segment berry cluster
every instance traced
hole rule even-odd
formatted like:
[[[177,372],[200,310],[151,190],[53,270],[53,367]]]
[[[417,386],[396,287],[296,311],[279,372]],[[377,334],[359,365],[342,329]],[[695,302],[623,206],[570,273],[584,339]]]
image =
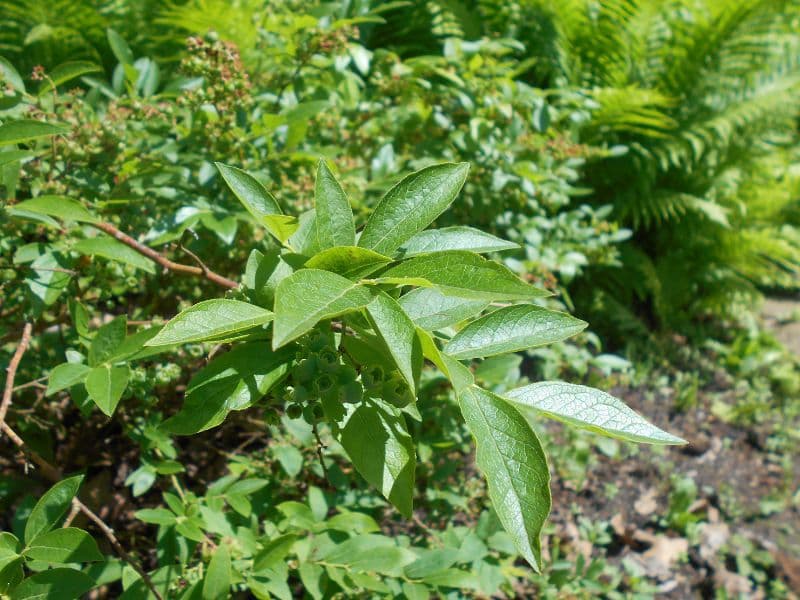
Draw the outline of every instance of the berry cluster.
[[[413,400],[413,395],[397,369],[389,370],[377,363],[359,363],[349,355],[337,349],[334,335],[318,330],[309,336],[298,353],[296,362],[290,374],[290,384],[284,389],[284,399],[286,403],[286,414],[291,418],[304,418],[309,424],[324,418],[323,403],[358,404],[366,397],[381,398],[401,408]]]

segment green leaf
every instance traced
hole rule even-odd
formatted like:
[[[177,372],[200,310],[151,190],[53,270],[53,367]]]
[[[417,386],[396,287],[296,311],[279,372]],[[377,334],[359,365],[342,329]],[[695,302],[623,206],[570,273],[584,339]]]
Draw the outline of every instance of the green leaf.
[[[375,331],[382,340],[410,389],[415,395],[422,364],[422,354],[414,323],[409,318],[397,302],[385,293],[380,293],[366,306],[366,310]]]
[[[451,567],[459,560],[460,553],[458,549],[454,548],[438,548],[423,550],[420,557],[412,563],[405,567],[404,572],[405,576],[411,579],[421,579]]]
[[[29,158],[35,157],[37,153],[25,150],[8,150],[10,151],[0,152],[0,167],[3,167],[12,163]],[[13,211],[15,206],[18,206],[23,203],[19,203],[15,205],[8,207],[10,211]],[[0,62],[0,68],[2,65]]]
[[[95,541],[88,533],[80,529],[72,527],[65,527],[56,529],[38,536],[28,543],[23,555],[29,559],[49,563],[66,564],[64,563],[102,561],[103,557],[99,550]]]
[[[685,440],[670,434],[651,424],[621,401],[607,393],[589,387],[561,382],[540,382],[512,390],[503,395],[515,404],[531,408],[544,416],[555,419],[576,427],[611,437],[628,441],[658,444],[686,444]]]
[[[538,573],[541,568],[541,552],[540,533],[551,506],[548,466],[540,442],[524,418],[515,407],[497,395],[473,386],[459,394],[459,403],[466,423],[476,441],[477,451],[476,463],[487,479],[489,496],[499,519],[520,553]]]
[[[537,297],[550,296],[549,292],[534,287],[524,282],[505,266],[467,251],[446,251],[412,258],[382,273],[380,279],[402,284],[404,279],[408,279],[413,285],[414,280],[422,279],[437,287],[443,294],[475,299],[498,300],[525,300]]]
[[[35,574],[22,581],[10,594],[10,600],[74,600],[81,597],[95,586],[95,581],[87,575],[77,570],[66,568],[55,568]]]
[[[176,515],[170,511],[164,508],[157,508],[153,509],[142,509],[134,513],[135,518],[143,522],[151,524],[166,525],[172,525],[176,523]]]
[[[401,257],[408,258],[416,255],[453,250],[463,250],[477,253],[496,252],[519,248],[519,245],[513,242],[507,241],[477,229],[463,226],[455,226],[444,228],[422,231],[411,238],[399,248],[398,253]]]
[[[296,232],[299,226],[298,218],[290,215],[277,214],[275,215],[269,215],[262,217],[261,221],[264,225],[270,234],[283,244]]]
[[[34,260],[30,265],[36,275],[25,280],[33,297],[33,303],[36,311],[40,313],[44,308],[51,305],[56,301],[67,286],[70,280],[70,273],[64,271],[70,266],[61,254],[50,252],[46,252]]]
[[[54,135],[63,134],[67,133],[69,129],[60,125],[56,125],[37,120],[23,119],[24,120],[10,121],[0,125],[0,146],[14,144],[25,143],[37,139]]]
[[[89,350],[88,356],[89,366],[94,367],[100,365],[114,355],[116,351],[126,338],[127,330],[127,315],[120,315],[99,328],[92,341]]]
[[[55,217],[65,221],[94,223],[99,220],[93,215],[78,201],[64,196],[48,195],[44,195],[32,199],[17,203],[11,207],[14,211],[21,210]]]
[[[247,210],[259,223],[263,223],[263,217],[270,215],[278,215],[283,213],[275,199],[258,180],[251,175],[240,169],[217,162],[216,166],[228,186],[237,198]]]
[[[410,550],[400,547],[389,537],[375,534],[361,534],[353,537],[337,545],[333,546],[320,557],[327,565],[340,565],[356,572],[374,572],[397,577],[401,576],[404,567],[414,562],[416,557]]]
[[[435,342],[431,334],[421,328],[417,328],[417,333],[421,342],[421,346],[424,357],[434,363],[437,367],[450,381],[457,394],[466,388],[474,384],[474,377],[470,369],[463,365],[453,358],[441,352]]]
[[[122,65],[132,65],[134,61],[134,56],[129,46],[123,37],[113,29],[109,28],[106,31],[108,42],[113,54]]]
[[[458,323],[483,311],[490,303],[485,300],[477,300],[444,295],[435,288],[418,288],[410,291],[399,298],[398,302],[409,317],[417,326],[430,331],[441,329]]]
[[[353,246],[355,242],[355,228],[352,210],[349,201],[340,184],[328,167],[324,160],[320,160],[318,165],[315,189],[315,203],[316,215],[315,224],[317,243],[320,249],[326,249],[338,246]]]
[[[349,279],[358,279],[364,277],[391,262],[391,259],[368,249],[355,246],[340,246],[321,251],[304,263],[306,268],[316,269],[333,272]]]
[[[414,482],[416,460],[413,441],[407,430],[406,423],[400,410],[381,399],[366,399],[358,404],[344,404],[337,402],[328,402],[323,404],[329,419],[335,421],[335,435],[344,448],[356,469],[368,483],[376,487],[405,517],[410,517],[412,513]]]
[[[46,394],[49,395],[83,382],[91,368],[85,364],[75,363],[62,363],[54,368],[50,374]]]
[[[386,255],[391,255],[407,240],[424,229],[446,210],[458,194],[466,179],[469,168],[468,163],[445,163],[424,168],[404,178],[381,199],[367,223],[361,235],[358,245]]]
[[[164,422],[163,429],[179,435],[189,435],[212,428],[222,423],[230,411],[246,409],[261,398],[285,376],[294,357],[294,350],[290,347],[274,353],[264,341],[236,345],[231,351],[215,358],[192,378],[188,385],[181,411]]]
[[[156,273],[155,263],[132,248],[115,239],[104,235],[80,240],[73,246],[73,250],[81,254],[92,256],[99,256],[106,259],[130,265],[151,274]]]
[[[23,80],[13,65],[7,60],[0,55],[0,79],[4,79],[6,83],[10,84],[12,88],[18,92],[25,93],[25,88]]]
[[[301,214],[298,218],[298,229],[288,240],[287,245],[301,255],[309,257],[317,254],[320,250],[317,244],[316,229],[316,211],[312,209]]]
[[[24,576],[23,563],[24,565],[24,558],[15,554],[13,555],[0,557],[0,595],[6,595],[23,580]]]
[[[167,323],[157,335],[144,344],[147,346],[172,345],[203,341],[247,330],[270,322],[274,316],[272,312],[246,302],[227,299],[214,299],[201,302],[183,311]]]
[[[456,359],[467,359],[490,356],[523,350],[548,344],[568,338],[580,332],[586,327],[587,323],[562,312],[552,311],[535,305],[517,305],[501,308],[474,321],[458,332],[445,347],[445,351]]]
[[[24,537],[26,544],[30,543],[33,539],[51,530],[64,515],[71,504],[72,500],[76,495],[83,479],[82,475],[64,479],[53,486],[37,501],[28,518],[25,527]]]
[[[104,414],[110,417],[114,412],[127,386],[130,373],[128,365],[116,366],[103,365],[93,368],[88,374],[85,381],[85,387],[89,396]]]
[[[48,78],[39,86],[38,95],[40,96],[55,89],[55,88],[76,78],[91,73],[101,72],[102,68],[96,64],[85,61],[71,61],[58,65],[48,74]]]
[[[253,560],[253,571],[258,572],[275,567],[278,563],[282,563],[291,550],[293,545],[300,537],[294,534],[282,534],[268,541],[264,546],[255,556]]]
[[[369,289],[333,273],[315,269],[302,269],[281,281],[276,290],[275,299],[275,319],[272,346],[278,348],[310,331],[319,321],[341,315],[362,308],[372,300],[373,296]]]
[[[232,574],[231,569],[231,559],[229,551],[226,545],[222,544],[217,547],[214,553],[209,564],[204,580],[202,591],[202,596],[203,600],[224,600],[229,598]]]

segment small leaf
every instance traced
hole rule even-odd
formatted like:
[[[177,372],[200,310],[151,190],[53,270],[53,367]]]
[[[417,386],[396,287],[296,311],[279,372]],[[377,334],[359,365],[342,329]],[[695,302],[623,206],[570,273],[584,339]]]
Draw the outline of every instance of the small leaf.
[[[414,481],[416,460],[413,440],[409,434],[402,413],[395,407],[379,399],[365,399],[360,404],[323,403],[329,419],[336,422],[335,434],[347,453],[356,469],[368,483],[377,488],[405,517],[410,517],[412,512]]]
[[[445,351],[456,359],[467,359],[490,356],[523,350],[548,344],[568,338],[580,332],[586,327],[587,323],[562,312],[552,311],[535,305],[517,305],[498,309],[470,323],[455,335],[445,347]]]
[[[29,158],[35,157],[37,153],[25,150],[9,150],[4,152],[0,152],[0,168],[15,162]],[[9,211],[13,211],[15,206],[19,206],[19,203],[8,207]],[[0,61],[0,67],[2,67],[2,63]]]
[[[485,300],[477,300],[444,295],[435,288],[417,288],[401,296],[398,301],[402,308],[417,326],[430,331],[441,329],[458,323],[483,311],[490,303]]]
[[[72,500],[76,495],[83,479],[82,475],[64,479],[53,486],[38,500],[26,522],[24,536],[26,544],[30,543],[33,539],[51,530],[64,515],[71,504]]]
[[[414,324],[405,313],[399,304],[385,293],[379,293],[366,307],[367,313],[376,332],[382,340],[409,388],[415,395],[422,364],[422,355]]]
[[[420,279],[428,281],[444,294],[475,299],[498,300],[525,300],[537,297],[549,296],[550,293],[532,286],[524,282],[505,266],[470,252],[462,251],[449,251],[415,257],[405,261],[381,274],[382,279],[392,279],[396,283],[402,283],[402,279],[407,279],[411,282]]]
[[[392,261],[387,257],[368,249],[354,246],[340,246],[321,251],[309,259],[305,264],[306,268],[316,269],[333,272],[349,279],[358,279],[366,276]]]
[[[172,345],[203,341],[247,330],[271,322],[274,313],[243,301],[224,299],[214,299],[201,302],[183,311],[167,323],[157,335],[145,343],[145,346]]]
[[[222,423],[231,410],[245,410],[261,398],[284,377],[294,357],[294,351],[291,347],[274,353],[264,341],[236,345],[231,351],[215,358],[190,380],[185,395],[184,404],[180,412],[165,421],[162,427],[167,431],[180,435],[189,435],[212,428]]]
[[[281,281],[276,290],[275,299],[275,319],[272,344],[274,349],[280,347],[311,330],[319,321],[341,315],[362,308],[372,300],[373,296],[369,289],[333,273],[314,269],[302,269]]]
[[[56,568],[34,574],[21,582],[10,594],[10,600],[74,600],[81,597],[95,586],[95,581],[87,575],[79,571],[68,568]]]
[[[463,226],[451,227],[422,231],[410,239],[398,250],[398,254],[404,258],[409,258],[416,255],[453,250],[463,250],[477,253],[496,252],[519,248],[519,245],[513,242],[507,241],[480,230]]]
[[[333,545],[321,558],[326,563],[330,565],[340,565],[356,572],[373,572],[396,577],[402,576],[404,567],[414,562],[417,558],[410,550],[400,547],[389,537],[375,534],[362,534],[351,538],[337,545]]]
[[[99,328],[92,341],[89,350],[88,357],[89,365],[93,367],[101,364],[114,355],[116,351],[126,338],[127,330],[127,319],[126,315],[120,315]]]
[[[267,215],[260,219],[270,234],[283,244],[296,232],[299,226],[298,218],[293,216],[287,215],[278,214],[274,215]]]
[[[248,211],[259,223],[263,223],[263,217],[270,215],[278,215],[283,213],[280,207],[274,198],[259,181],[251,175],[240,169],[220,163],[215,163],[220,173],[230,189]]]
[[[253,571],[258,572],[275,567],[278,563],[282,563],[291,550],[293,545],[300,537],[294,534],[282,534],[268,541],[260,551],[254,556],[253,563]]]
[[[151,274],[156,273],[155,263],[132,248],[108,236],[98,236],[98,237],[83,239],[79,241],[73,246],[73,250],[81,254],[91,256],[99,256],[106,259],[130,265]]]
[[[88,533],[80,529],[72,527],[66,527],[53,530],[38,536],[28,543],[27,547],[23,553],[28,559],[49,563],[63,564],[77,562],[87,562],[102,561],[103,557],[99,550],[95,541]]]
[[[25,93],[25,88],[23,80],[13,65],[7,60],[0,55],[0,79],[4,79],[6,83],[10,84],[12,88],[18,92]]]
[[[231,560],[229,551],[226,545],[221,544],[216,549],[209,564],[204,580],[202,591],[202,596],[203,600],[224,600],[228,598],[230,590],[232,573],[231,572]]]
[[[320,160],[318,165],[315,190],[315,201],[316,215],[315,224],[317,243],[320,249],[326,249],[338,246],[353,246],[355,242],[355,228],[352,210],[347,197],[339,183],[324,161]]]
[[[99,220],[93,215],[79,202],[68,197],[51,195],[44,195],[32,199],[17,203],[11,207],[12,211],[21,210],[55,217],[65,221],[94,223]]]
[[[431,334],[421,328],[417,328],[417,333],[421,342],[421,346],[424,357],[434,363],[437,367],[450,381],[454,389],[457,394],[475,383],[474,377],[471,370],[453,358],[441,352],[437,346]]]
[[[40,96],[55,89],[55,88],[76,78],[91,73],[102,72],[102,68],[96,64],[85,61],[70,61],[59,65],[50,71],[47,78],[39,87],[38,94]]]
[[[446,163],[425,168],[404,178],[381,199],[367,223],[357,245],[372,249],[381,254],[390,255],[411,237],[424,229],[449,207],[461,189],[466,179],[469,168],[468,163]]]
[[[129,46],[123,37],[113,29],[109,28],[106,31],[108,41],[111,48],[112,52],[119,62],[124,65],[132,65],[134,61],[134,56]]]
[[[466,423],[476,441],[477,449],[476,462],[487,480],[489,496],[501,523],[520,553],[538,573],[541,568],[541,552],[540,533],[551,506],[548,466],[540,442],[524,418],[514,406],[495,394],[473,386],[459,394],[459,403]]]
[[[110,417],[114,412],[127,386],[130,373],[128,365],[116,366],[103,365],[93,368],[88,374],[85,381],[85,387],[89,396],[104,414]]]
[[[62,363],[54,368],[50,374],[46,394],[49,395],[83,382],[91,368],[85,364],[75,363]]]
[[[176,523],[176,515],[170,511],[164,508],[157,508],[153,509],[142,509],[134,513],[135,518],[143,522],[151,524],[166,525],[172,525]]]
[[[37,120],[23,119],[24,120],[10,121],[0,125],[0,146],[14,144],[25,143],[37,139],[54,135],[63,134],[67,133],[69,129],[60,125],[56,125]]]
[[[670,434],[651,424],[617,398],[599,390],[584,386],[560,382],[540,382],[509,391],[504,396],[515,404],[531,408],[544,416],[555,419],[576,427],[611,437],[628,441],[658,444],[686,444],[685,440]]]

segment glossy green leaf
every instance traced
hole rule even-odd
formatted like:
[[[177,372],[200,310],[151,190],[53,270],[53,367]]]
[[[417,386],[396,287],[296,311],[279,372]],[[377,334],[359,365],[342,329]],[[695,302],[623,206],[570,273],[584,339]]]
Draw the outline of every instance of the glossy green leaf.
[[[89,396],[103,413],[109,417],[113,414],[127,386],[130,374],[130,370],[127,365],[117,366],[102,365],[94,368],[88,373],[85,382],[85,387]]]
[[[416,458],[413,440],[408,432],[404,418],[399,409],[380,399],[365,399],[359,404],[343,404],[337,401],[323,403],[329,420],[335,423],[334,434],[344,448],[356,469],[368,483],[375,487],[406,517],[410,517],[412,512]]]
[[[24,572],[23,568],[24,560],[22,556],[15,554],[9,555],[0,555],[0,595],[5,595],[20,583],[24,577]]]
[[[341,315],[362,308],[372,300],[373,296],[369,289],[333,273],[315,269],[302,269],[283,280],[277,287],[275,297],[275,319],[273,335],[273,347],[278,348],[310,331],[319,321]]]
[[[0,168],[15,162],[34,157],[38,154],[37,153],[25,150],[9,150],[4,152],[0,152]],[[8,207],[9,211],[13,211],[15,206],[18,206],[23,203],[18,203],[15,205]]]
[[[258,180],[243,170],[220,163],[214,163],[228,186],[237,198],[247,210],[259,223],[263,223],[263,217],[283,213],[275,199]]]
[[[386,193],[376,207],[361,235],[358,245],[386,255],[391,255],[407,240],[424,229],[449,207],[461,189],[466,179],[469,168],[468,163],[444,163],[425,168],[406,177]]]
[[[38,500],[31,512],[25,526],[24,537],[26,544],[30,543],[33,539],[51,530],[65,514],[77,493],[84,476],[80,475],[64,479],[53,486]]]
[[[349,201],[340,184],[328,167],[324,160],[320,160],[318,165],[315,188],[315,206],[316,212],[315,231],[318,247],[322,250],[339,246],[353,246],[355,242],[355,227],[352,210]]]
[[[656,444],[686,444],[685,440],[670,434],[653,425],[618,399],[602,391],[589,387],[561,382],[540,382],[509,391],[503,395],[514,403],[531,408],[544,416],[555,419],[576,427],[611,437],[628,441]]]
[[[264,225],[270,234],[283,244],[289,240],[299,227],[299,222],[298,218],[290,215],[277,214],[263,216],[261,221]]]
[[[518,551],[538,573],[541,568],[541,530],[551,506],[548,466],[539,440],[519,411],[507,401],[492,393],[473,386],[459,393],[459,403],[466,423],[476,441],[477,450],[476,461],[487,480],[489,496],[501,523],[514,542]]]
[[[46,394],[49,395],[83,382],[92,368],[84,364],[76,363],[62,363],[54,368],[50,374],[47,387]]]
[[[72,527],[65,527],[53,530],[38,536],[29,542],[23,554],[29,559],[49,563],[63,564],[100,561],[104,559],[94,539],[86,532],[80,529]]]
[[[21,210],[51,216],[66,221],[93,223],[99,220],[82,204],[76,200],[64,196],[48,195],[44,195],[28,200],[23,201],[13,205],[12,209],[16,211]]]
[[[134,56],[132,51],[123,37],[113,29],[109,28],[106,31],[108,43],[114,55],[121,64],[128,65],[132,65],[134,61]]]
[[[273,312],[245,302],[227,299],[213,299],[200,302],[183,311],[167,323],[159,333],[144,345],[148,346],[169,345],[203,341],[244,331],[270,322],[273,318]]]
[[[57,87],[81,76],[102,71],[101,67],[93,63],[85,61],[70,61],[56,66],[48,75],[39,88],[38,95],[42,95],[53,90]]]
[[[434,288],[417,288],[401,296],[398,301],[402,308],[417,326],[430,331],[441,329],[458,323],[483,311],[490,303],[485,300],[478,300],[445,295]]]
[[[55,135],[68,133],[69,129],[65,127],[48,123],[42,121],[27,119],[13,121],[8,121],[0,126],[0,146],[12,144],[26,143],[38,139]]]
[[[21,582],[10,594],[10,600],[76,600],[95,587],[95,581],[87,575],[77,570],[66,568],[56,568],[34,574]]]
[[[31,264],[34,274],[25,280],[33,297],[34,308],[39,312],[56,302],[69,283],[71,276],[68,270],[70,265],[64,256],[58,253],[46,252],[34,260]]]
[[[164,422],[163,429],[178,435],[189,435],[212,428],[222,423],[230,411],[246,409],[261,398],[284,377],[294,357],[294,349],[288,348],[273,352],[266,342],[255,342],[236,345],[231,351],[215,358],[189,381],[181,411]]]
[[[459,360],[490,356],[523,350],[548,344],[568,338],[580,332],[586,327],[587,323],[562,312],[554,311],[537,306],[525,304],[501,308],[470,323],[456,334],[445,347],[446,352]]]
[[[365,277],[391,262],[391,259],[368,249],[355,246],[339,246],[322,251],[310,258],[305,264],[306,268],[316,269],[333,272],[349,279],[357,279]]]
[[[404,278],[412,285],[415,279],[422,279],[437,287],[443,294],[475,299],[498,300],[523,300],[551,295],[549,293],[524,282],[505,266],[467,251],[448,251],[411,258],[381,274],[381,279],[391,279],[400,284]]]
[[[294,534],[283,534],[269,540],[258,553],[254,556],[253,563],[253,570],[256,572],[275,567],[278,563],[282,563],[291,550],[293,545],[300,537]]]
[[[422,231],[411,238],[398,249],[398,255],[407,258],[422,254],[454,250],[463,250],[477,253],[496,252],[519,248],[519,245],[513,242],[507,241],[480,230],[464,226],[451,227]]]
[[[436,344],[432,335],[423,329],[417,327],[417,333],[421,342],[421,346],[424,357],[431,361],[450,381],[456,393],[460,392],[475,383],[474,377],[471,370],[453,358],[441,352]]]
[[[105,259],[127,264],[151,274],[156,273],[155,263],[151,260],[125,244],[108,236],[103,236],[96,237],[79,240],[73,247],[75,251],[85,255],[94,256],[99,256]]]
[[[414,323],[410,320],[396,300],[383,293],[379,293],[365,308],[375,331],[382,340],[401,374],[412,392],[416,393],[422,362],[422,354]]]
[[[220,544],[214,552],[205,575],[202,590],[202,600],[227,600],[229,597],[231,583],[232,573],[230,552],[225,544]]]
[[[414,553],[407,549],[399,546],[390,538],[386,536],[371,534],[363,534],[351,538],[337,545],[332,546],[321,558],[327,565],[339,565],[356,572],[374,572],[397,577],[401,576],[404,568],[416,560]]]
[[[103,363],[113,356],[118,348],[125,340],[127,332],[127,319],[126,315],[120,315],[102,326],[98,329],[90,345],[88,356],[89,365],[93,367]]]
[[[176,515],[170,511],[164,508],[157,508],[153,509],[142,509],[134,513],[135,518],[143,522],[151,524],[166,525],[172,525],[176,523]]]

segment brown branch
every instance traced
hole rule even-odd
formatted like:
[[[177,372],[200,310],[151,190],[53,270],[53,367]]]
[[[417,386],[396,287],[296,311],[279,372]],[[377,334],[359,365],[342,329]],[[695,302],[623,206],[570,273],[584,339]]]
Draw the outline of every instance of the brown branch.
[[[14,388],[14,382],[17,369],[22,358],[27,349],[31,339],[32,323],[25,323],[20,341],[12,358],[7,368],[7,375],[2,400],[0,403],[0,429],[4,425],[7,412],[10,405]]]
[[[238,287],[238,283],[204,267],[188,265],[174,262],[151,248],[139,242],[110,224],[103,222],[96,222],[91,225],[104,232],[143,255],[149,258],[167,270],[184,274],[203,277],[223,287],[234,289]]]
[[[18,366],[30,342],[32,327],[31,323],[26,322],[20,342],[9,364],[2,401],[0,405],[0,431],[6,434],[12,442],[36,464],[47,479],[55,483],[61,480],[63,475],[59,469],[51,464],[39,454],[27,447],[24,441],[5,421],[5,417],[10,406],[14,387],[14,382]],[[99,528],[119,555],[121,559],[129,564],[140,576],[145,584],[158,600],[164,600],[156,588],[146,571],[134,560],[120,544],[113,531],[103,520],[76,497],[72,501],[73,508],[81,512]]]

